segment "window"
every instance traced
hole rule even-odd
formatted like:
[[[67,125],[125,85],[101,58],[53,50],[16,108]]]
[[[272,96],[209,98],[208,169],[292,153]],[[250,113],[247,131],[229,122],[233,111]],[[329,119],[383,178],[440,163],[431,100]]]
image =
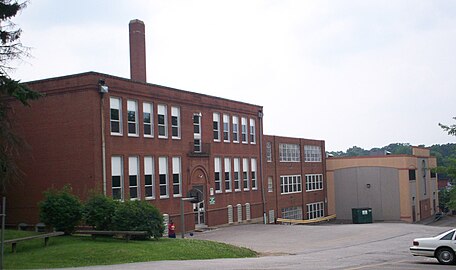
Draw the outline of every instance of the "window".
[[[268,192],[273,192],[273,179],[270,175],[268,178]]]
[[[232,191],[231,174],[231,159],[229,158],[225,158],[224,161],[224,165],[225,183],[225,192],[230,192]]]
[[[305,158],[305,162],[321,162],[322,160],[322,156],[321,147],[319,146],[309,145],[305,145],[304,148]]]
[[[257,190],[257,160],[255,159],[251,159],[251,176],[252,186],[252,190]]]
[[[241,190],[240,181],[240,159],[238,158],[234,158],[234,185],[235,191],[239,191]]]
[[[213,113],[213,131],[214,141],[219,142],[220,140],[220,114],[218,113]]]
[[[302,192],[301,176],[299,175],[292,175],[288,176],[280,176],[281,184],[281,194],[286,194]]]
[[[111,159],[111,165],[112,187],[112,195],[113,199],[118,200],[122,200],[123,198],[123,166],[122,157],[118,156],[113,156]]]
[[[144,156],[144,176],[145,174],[144,182],[144,186],[145,198],[148,199],[155,199],[154,186],[155,179],[154,174],[155,176],[154,169],[154,158],[150,156],[146,156],[145,158]]]
[[[122,135],[122,112],[121,99],[119,98],[111,97],[110,100],[110,118],[111,134],[114,135]]]
[[[127,111],[128,118],[127,116],[128,126],[128,135],[131,136],[138,136],[138,110],[137,101],[129,100],[127,102]]]
[[[323,175],[321,174],[307,174],[305,175],[306,179],[306,191],[310,191],[321,190],[323,189]]]
[[[322,202],[319,202],[315,203],[307,204],[307,219],[309,220],[316,219],[322,217],[324,217],[324,203]]]
[[[237,116],[233,116],[232,122],[233,126],[233,142],[235,143],[239,143],[239,118]]]
[[[242,143],[248,143],[247,132],[247,118],[243,117],[241,119],[241,129],[242,135],[241,133]]]
[[[180,108],[178,107],[171,107],[172,125],[172,138],[175,139],[180,139],[181,136],[180,131]]]
[[[143,103],[143,121],[144,137],[153,137],[153,104],[149,103]]]
[[[194,135],[194,152],[201,152],[201,115],[200,113],[198,114],[194,114],[193,117]]]
[[[409,169],[409,180],[416,180],[416,170],[412,169]]]
[[[287,219],[302,220],[303,218],[302,211],[302,207],[287,207],[289,208],[285,208],[281,209],[281,214],[282,218]]]
[[[250,119],[250,142],[251,144],[255,144],[256,142],[256,138],[255,125],[256,127],[255,123],[255,119]]]
[[[455,231],[453,231],[449,233],[442,237],[440,240],[452,240],[455,233]]]
[[[432,178],[436,178],[436,172],[433,168],[430,173],[430,177]]]
[[[300,160],[300,149],[299,145],[295,144],[279,144],[279,158],[280,162],[299,162]]]
[[[166,157],[159,157],[159,184],[160,194],[160,198],[167,198],[169,197],[168,188],[168,158]]]
[[[272,162],[272,144],[271,142],[267,142],[266,145],[266,156],[267,162]]]
[[[140,197],[139,194],[139,166],[138,157],[129,157],[129,191],[130,199],[137,199]]]
[[[168,137],[167,124],[167,106],[165,105],[158,105],[158,134],[159,138],[166,138]]]
[[[179,157],[173,157],[172,160],[173,180],[173,196],[176,197],[181,197],[182,195],[182,178],[181,173],[182,175],[181,162],[181,158]]]
[[[221,187],[221,159],[217,157],[215,158],[214,159],[214,170],[215,174],[214,178],[215,184],[215,189],[216,193],[220,193],[222,192]]]
[[[244,158],[243,161],[243,188],[245,191],[249,190],[249,180],[248,175],[249,167],[249,163],[247,158]]]
[[[223,136],[224,142],[229,142],[230,140],[229,133],[230,135],[230,116],[226,114],[224,114],[223,117]]]

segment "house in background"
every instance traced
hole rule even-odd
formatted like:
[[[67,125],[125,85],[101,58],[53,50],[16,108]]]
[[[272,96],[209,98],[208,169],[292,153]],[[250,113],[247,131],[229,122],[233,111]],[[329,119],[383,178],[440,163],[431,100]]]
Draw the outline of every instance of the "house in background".
[[[328,214],[337,214],[337,220],[352,220],[351,208],[372,208],[372,217],[374,221],[395,221],[416,222],[431,217],[438,210],[438,194],[437,175],[430,170],[437,166],[436,158],[430,156],[430,149],[412,147],[412,155],[395,155],[352,157],[331,157],[326,160],[327,165]]]

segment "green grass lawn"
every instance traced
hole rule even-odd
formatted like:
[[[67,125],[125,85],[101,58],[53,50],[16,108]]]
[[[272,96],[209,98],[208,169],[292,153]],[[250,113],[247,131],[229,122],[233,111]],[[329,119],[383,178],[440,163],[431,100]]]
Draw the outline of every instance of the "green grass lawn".
[[[126,242],[120,239],[115,239],[108,237],[98,237],[94,240],[89,236],[61,236],[50,238],[48,247],[44,248],[44,239],[39,239],[22,242],[17,243],[17,254],[11,253],[11,245],[5,245],[5,269],[55,268],[116,264],[165,260],[187,260],[202,259],[255,257],[257,254],[251,250],[221,243],[191,239],[171,239],[165,238],[157,240],[133,241]],[[34,233],[28,232],[22,232],[11,230],[5,230],[5,239],[9,239],[27,236]]]

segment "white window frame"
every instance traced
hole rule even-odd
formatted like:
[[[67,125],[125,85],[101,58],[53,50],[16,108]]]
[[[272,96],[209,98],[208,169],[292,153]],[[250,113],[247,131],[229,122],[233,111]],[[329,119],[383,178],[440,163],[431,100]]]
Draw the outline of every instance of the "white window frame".
[[[305,175],[306,179],[306,192],[316,191],[321,190],[323,190],[323,175],[321,174],[307,174]]]
[[[201,113],[196,113],[194,114],[193,115],[193,124],[194,142],[194,147],[193,151],[197,153],[203,152],[202,151],[202,135],[201,133],[202,129],[201,125],[202,117]],[[195,128],[196,124],[197,124],[198,128],[198,133],[195,133]],[[195,118],[198,119],[198,123],[196,123],[195,124]],[[197,141],[198,143],[198,144],[196,143]]]
[[[256,124],[255,119],[250,118],[252,119],[248,120],[251,122],[249,124],[250,128],[250,144],[256,144]]]
[[[234,188],[236,192],[241,191],[242,188],[241,183],[241,179],[240,162],[240,158],[234,158],[233,161],[234,164],[233,169],[234,173],[233,177],[234,183]]]
[[[122,99],[117,97],[110,97],[110,127],[111,135],[123,136],[122,115]],[[119,127],[119,131],[117,132],[113,132],[112,130],[112,126],[113,122],[116,123],[118,123]],[[112,113],[113,110],[117,110],[119,119],[113,119],[112,116],[113,116]]]
[[[258,185],[257,178],[258,180],[257,164],[257,160],[256,158],[252,158],[251,161],[251,168],[250,166],[251,172],[251,186],[252,190],[256,190],[258,189]]]
[[[297,144],[292,144],[283,143],[279,144],[279,161],[282,162],[300,162],[300,146]]]
[[[232,190],[232,183],[231,178],[232,180],[231,173],[231,159],[229,158],[224,158],[224,172],[225,188],[225,192],[231,192]]]
[[[239,118],[238,116],[234,116],[232,117],[233,133],[233,143],[239,143]]]
[[[123,160],[122,156],[112,156],[111,159],[111,186],[112,198],[116,200],[123,200],[124,196],[123,188],[124,184],[123,169]],[[114,186],[114,177],[119,177],[119,186]],[[114,190],[119,190],[120,192],[120,197],[114,197]]]
[[[268,192],[273,192],[274,188],[273,187],[273,178],[272,176],[268,176]]]
[[[128,136],[133,137],[137,137],[139,136],[138,113],[138,102],[135,100],[127,100],[127,132]],[[130,125],[134,125],[134,132],[130,132]],[[134,114],[132,119],[130,119],[130,114]]]
[[[242,186],[244,191],[248,191],[250,190],[249,177],[249,162],[248,158],[243,158],[243,175],[242,173],[243,184]]]
[[[247,123],[247,119],[246,117],[242,117],[241,120],[241,140],[243,144],[248,144],[248,134]]]
[[[128,184],[129,186],[129,196],[130,200],[139,200],[141,197],[140,190],[140,186],[139,165],[139,160],[138,156],[131,156],[128,158],[129,174]],[[131,178],[131,177],[135,177],[136,181],[135,185],[132,185]],[[132,189],[136,191],[136,197],[132,197]]]
[[[154,191],[155,182],[154,157],[150,156],[145,156],[144,159],[144,173],[145,177],[144,182],[144,195],[146,200],[155,199],[155,189]],[[146,177],[150,176],[151,180],[151,184],[147,184]],[[147,196],[147,190],[150,189],[151,191],[151,196]]]
[[[181,119],[180,112],[180,108],[175,106],[172,106],[171,109],[171,113],[172,119],[171,123],[172,139],[180,139],[181,137],[181,123],[180,125]],[[174,134],[174,130],[177,130],[177,135]],[[176,123],[174,123],[174,120],[176,120]]]
[[[222,193],[222,179],[221,162],[221,158],[219,157],[215,157],[214,160],[214,188],[216,193]]]
[[[168,198],[169,198],[169,190],[168,163],[168,157],[159,157],[159,194],[161,199]],[[163,174],[165,182],[163,184],[161,180]],[[165,192],[166,193],[162,195],[162,187],[164,187]]]
[[[267,162],[272,162],[273,160],[272,155],[273,157],[272,152],[272,142],[266,142],[266,158]]]
[[[223,141],[229,143],[230,141],[230,116],[227,114],[223,114]]]
[[[182,197],[182,169],[181,158],[179,157],[173,157],[172,160],[173,180],[173,197]],[[178,193],[175,193],[176,187],[178,191]],[[177,177],[177,182],[176,179],[176,175]]]
[[[158,138],[168,138],[168,128],[167,105],[159,104],[157,106],[157,113],[158,117],[157,118]],[[162,127],[164,131],[164,134],[160,134],[160,128]],[[160,123],[160,117],[163,116],[163,123]]]
[[[310,220],[311,220],[323,217],[325,216],[324,203],[324,202],[320,201],[322,202],[318,202],[306,204],[307,210],[307,219]]]
[[[303,218],[302,207],[300,206],[291,206],[293,207],[282,208],[281,211],[281,217],[285,219],[287,219],[302,220]]]
[[[304,149],[305,162],[322,162],[322,153],[321,148],[320,146],[312,145],[306,145],[305,144]]]
[[[153,103],[144,102],[143,105],[143,129],[144,137],[149,138],[153,138],[154,136],[154,124],[153,107]],[[146,121],[145,113],[146,115],[146,113],[150,115],[149,118],[149,122]],[[146,127],[150,127],[150,134],[146,134]]]
[[[280,180],[281,192],[282,195],[287,194],[301,193],[302,191],[302,180],[301,175],[283,175],[285,176],[280,176]]]
[[[214,112],[213,115],[213,136],[214,142],[219,142],[221,141],[220,126],[220,114],[216,112]]]

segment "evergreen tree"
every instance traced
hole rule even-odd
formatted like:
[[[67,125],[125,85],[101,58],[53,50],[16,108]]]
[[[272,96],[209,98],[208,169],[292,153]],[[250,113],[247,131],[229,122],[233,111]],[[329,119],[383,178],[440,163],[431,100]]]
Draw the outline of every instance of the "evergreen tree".
[[[21,59],[28,56],[27,49],[20,41],[21,29],[17,27],[11,20],[21,9],[25,8],[25,3],[19,3],[15,1],[7,0],[0,0],[0,191],[4,193],[7,184],[14,180],[19,179],[20,173],[15,161],[18,156],[18,150],[24,143],[18,135],[14,134],[12,126],[10,105],[15,99],[19,101],[24,105],[29,105],[28,101],[39,98],[41,94],[30,89],[18,81],[13,79],[7,74],[12,68],[11,63],[15,60]]]

